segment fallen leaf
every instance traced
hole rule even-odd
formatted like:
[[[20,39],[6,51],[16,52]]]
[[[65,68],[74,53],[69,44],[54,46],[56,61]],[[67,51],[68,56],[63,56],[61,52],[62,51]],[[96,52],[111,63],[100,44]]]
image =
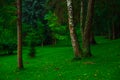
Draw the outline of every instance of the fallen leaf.
[[[84,64],[95,64],[95,63],[91,61],[87,61],[87,62],[82,63]]]

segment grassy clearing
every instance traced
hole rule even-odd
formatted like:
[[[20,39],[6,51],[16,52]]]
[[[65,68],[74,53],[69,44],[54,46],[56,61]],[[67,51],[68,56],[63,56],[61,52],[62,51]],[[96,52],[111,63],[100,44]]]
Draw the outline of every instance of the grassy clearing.
[[[35,48],[37,49],[36,58],[32,59],[28,57],[27,52],[28,54],[28,50],[26,47],[23,51],[24,55],[23,53],[24,63],[25,69],[21,71],[20,72],[16,71],[17,63],[17,55],[0,57],[0,80],[120,80],[120,75],[119,77],[120,69],[120,38],[119,40],[115,40],[109,41],[111,40],[104,39],[101,37],[99,37],[95,39],[97,39],[98,45],[96,45],[92,46],[92,52],[94,56],[92,58],[84,59],[80,61],[72,62],[73,54],[72,47],[46,47],[40,48],[42,47]]]

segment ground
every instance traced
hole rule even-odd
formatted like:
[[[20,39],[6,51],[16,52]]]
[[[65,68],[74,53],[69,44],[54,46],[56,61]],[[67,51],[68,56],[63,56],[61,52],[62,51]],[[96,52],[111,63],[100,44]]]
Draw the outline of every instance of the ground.
[[[72,61],[73,55],[72,47],[37,47],[36,49],[37,51],[36,56],[37,57],[32,59],[28,57],[28,48],[24,48],[23,51],[24,67],[25,67],[22,71],[18,71],[17,68],[17,57],[16,55],[8,56],[4,56],[0,57],[0,80],[120,80],[120,75],[119,77],[120,69],[120,39],[116,40],[109,40],[105,39],[102,37],[96,37],[98,45],[93,45],[91,48],[93,56],[93,57],[85,59],[83,59],[79,61]]]

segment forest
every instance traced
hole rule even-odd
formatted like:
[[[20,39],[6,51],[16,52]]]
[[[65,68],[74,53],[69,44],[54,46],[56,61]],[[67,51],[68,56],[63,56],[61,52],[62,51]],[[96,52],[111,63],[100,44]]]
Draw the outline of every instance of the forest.
[[[120,71],[120,0],[0,0],[0,80],[120,80],[120,75],[119,77]]]

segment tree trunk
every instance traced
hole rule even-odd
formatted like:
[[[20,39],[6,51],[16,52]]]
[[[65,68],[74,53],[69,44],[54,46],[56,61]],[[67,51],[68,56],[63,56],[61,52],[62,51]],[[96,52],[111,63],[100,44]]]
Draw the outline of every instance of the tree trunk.
[[[18,43],[16,44],[18,44],[17,48],[18,62],[18,68],[21,69],[23,68],[23,64],[22,55],[22,18],[21,14],[22,16],[21,10],[22,12],[21,7],[21,0],[17,0],[17,13],[18,17],[17,22],[17,38],[18,36],[17,40],[18,38]]]
[[[34,41],[32,41],[30,45],[30,50],[29,54],[30,58],[34,58],[35,57],[35,53],[36,53]]]
[[[83,23],[84,11],[84,4],[83,0],[81,0],[81,4],[80,7],[81,5],[80,16],[80,28],[82,39],[83,39],[84,30]]]
[[[111,31],[112,33],[111,28],[109,25],[108,32],[108,38],[111,39],[112,39]]]
[[[89,0],[88,2],[88,6],[86,20],[84,29],[83,40],[83,52],[85,57],[89,57],[92,56],[90,48],[90,36],[92,24],[93,13],[94,7],[94,0]]]
[[[83,20],[84,22],[83,18],[85,17],[84,14],[84,0],[81,0],[80,5],[81,8],[80,13],[80,28],[82,40],[83,43],[84,30],[84,27],[83,22],[84,24]],[[83,48],[83,44],[82,42],[82,46]]]
[[[72,46],[74,51],[75,57],[76,58],[81,58],[81,55],[82,51],[80,49],[77,38],[74,27],[73,18],[73,14],[72,5],[72,1],[71,0],[67,0],[68,16],[69,24],[69,26],[70,34]]]
[[[41,46],[42,48],[44,45],[44,41],[42,39]]]
[[[112,39],[113,41],[116,37],[115,32],[115,26],[113,21],[112,26]]]
[[[91,30],[90,39],[90,44],[94,45],[97,44],[95,40],[94,34]]]

